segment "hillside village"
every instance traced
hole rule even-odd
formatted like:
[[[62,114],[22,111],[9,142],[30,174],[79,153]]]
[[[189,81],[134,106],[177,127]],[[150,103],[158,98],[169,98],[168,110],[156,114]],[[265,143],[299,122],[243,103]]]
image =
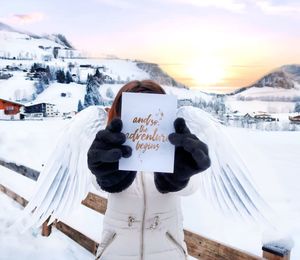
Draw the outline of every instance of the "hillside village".
[[[168,94],[176,95],[178,100],[178,106],[193,106],[198,107],[212,114],[223,124],[230,126],[266,130],[296,130],[300,127],[297,117],[300,112],[300,66],[294,65],[284,66],[275,70],[262,78],[252,85],[229,94],[208,94],[195,89],[190,89],[177,81],[161,70],[157,64],[134,60],[124,60],[116,58],[91,59],[85,57],[84,53],[75,49],[65,37],[61,34],[41,36],[22,33],[2,24],[0,32],[0,41],[8,48],[0,50],[0,120],[32,120],[69,119],[86,107],[93,105],[101,105],[109,107],[112,103],[115,95],[121,86],[132,80],[152,79],[162,85]]]

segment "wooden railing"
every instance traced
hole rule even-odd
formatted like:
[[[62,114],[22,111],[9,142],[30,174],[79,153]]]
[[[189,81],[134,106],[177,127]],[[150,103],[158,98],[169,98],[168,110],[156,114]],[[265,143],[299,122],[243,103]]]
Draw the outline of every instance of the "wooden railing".
[[[281,247],[277,248],[271,245],[264,245],[262,249],[262,257],[254,255],[250,253],[224,244],[205,237],[187,230],[184,230],[185,238],[189,255],[190,255],[198,259],[217,260],[257,260],[261,259],[276,260],[286,260],[290,259],[290,251]],[[67,224],[60,221],[56,221],[50,226],[48,226],[46,221],[43,225],[41,233],[45,236],[50,236],[52,227],[54,227],[62,232],[89,251],[95,255],[98,246],[97,242],[71,227]],[[102,214],[105,214],[107,203],[107,199],[92,193],[88,193],[87,197],[82,202],[82,204]],[[25,166],[12,166],[12,163],[7,164],[0,161],[0,164],[36,181],[36,177],[39,174],[32,174],[33,170]],[[4,186],[0,182],[0,191],[1,191],[16,201],[24,207],[27,205],[28,201],[13,191]]]

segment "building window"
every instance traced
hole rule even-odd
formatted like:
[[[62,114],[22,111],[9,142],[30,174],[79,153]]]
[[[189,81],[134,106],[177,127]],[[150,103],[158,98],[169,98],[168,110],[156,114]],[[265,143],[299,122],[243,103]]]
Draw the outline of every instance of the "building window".
[[[14,111],[14,106],[7,106],[5,110],[8,111]]]

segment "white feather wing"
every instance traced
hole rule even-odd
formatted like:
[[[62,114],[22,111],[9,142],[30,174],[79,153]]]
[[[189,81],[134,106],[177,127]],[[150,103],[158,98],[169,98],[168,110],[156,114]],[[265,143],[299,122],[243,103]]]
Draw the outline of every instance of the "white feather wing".
[[[246,163],[243,161],[242,157],[229,138],[226,128],[209,114],[202,110],[194,107],[183,107],[178,110],[177,116],[184,118],[192,133],[197,135],[200,139],[208,145],[209,149],[209,153],[211,160],[211,167],[200,176],[200,190],[211,202],[225,213],[236,213],[247,219],[249,217],[258,221],[264,220],[268,221],[271,210],[258,191]]]
[[[39,226],[51,215],[50,224],[56,219],[60,219],[67,215],[74,206],[79,204],[87,196],[91,182],[91,174],[87,165],[87,152],[93,141],[97,132],[105,127],[107,117],[106,112],[103,107],[97,106],[92,106],[85,109],[79,113],[67,124],[59,138],[57,144],[45,166],[41,172],[37,182],[35,191],[31,199],[18,220],[23,222],[24,229],[34,226]]]

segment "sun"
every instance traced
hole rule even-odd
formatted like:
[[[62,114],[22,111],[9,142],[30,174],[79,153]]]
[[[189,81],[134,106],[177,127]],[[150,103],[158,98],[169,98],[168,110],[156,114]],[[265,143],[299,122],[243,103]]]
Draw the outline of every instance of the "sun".
[[[226,75],[225,70],[223,65],[219,60],[212,58],[200,58],[198,59],[190,62],[186,67],[186,72],[188,77],[191,78],[194,83],[194,85],[203,86],[214,86],[220,84],[224,79]]]

